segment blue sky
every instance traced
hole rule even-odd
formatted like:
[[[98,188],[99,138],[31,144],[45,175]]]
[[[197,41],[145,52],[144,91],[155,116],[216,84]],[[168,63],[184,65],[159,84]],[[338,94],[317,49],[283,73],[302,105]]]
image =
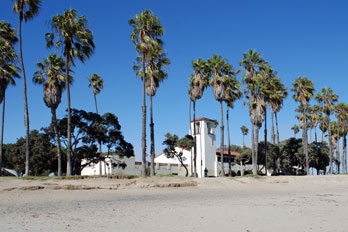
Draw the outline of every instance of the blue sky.
[[[268,61],[289,90],[296,77],[305,76],[314,81],[317,91],[326,86],[333,89],[339,96],[340,101],[347,102],[348,96],[347,90],[348,40],[348,16],[346,12],[348,8],[348,2],[343,0],[321,1],[310,0],[304,1],[297,0],[281,1],[266,0],[224,1],[150,1],[71,0],[49,1],[45,0],[42,5],[39,15],[31,21],[23,24],[23,46],[24,60],[28,82],[28,94],[30,121],[30,130],[48,126],[51,120],[50,110],[46,107],[42,99],[42,87],[34,85],[31,81],[36,63],[56,50],[46,50],[45,45],[44,34],[51,31],[48,22],[54,15],[61,14],[66,9],[73,8],[88,19],[90,28],[93,32],[96,49],[91,59],[84,64],[78,62],[74,70],[75,81],[71,89],[72,107],[89,111],[95,110],[92,92],[88,87],[88,77],[95,72],[104,78],[105,87],[98,97],[98,101],[100,113],[111,112],[118,116],[126,140],[134,145],[137,159],[140,159],[141,147],[141,124],[142,82],[136,78],[132,68],[136,55],[134,46],[130,40],[131,28],[127,21],[143,10],[150,9],[160,18],[166,32],[163,38],[165,49],[172,63],[169,69],[168,79],[162,83],[154,99],[154,107],[156,154],[163,150],[162,142],[166,132],[175,133],[181,137],[188,133],[189,127],[188,79],[192,71],[191,61],[199,58],[208,59],[215,53],[227,58],[232,65],[237,68],[244,52],[251,48],[263,54],[263,58]],[[17,80],[17,86],[8,88],[6,106],[5,143],[13,143],[18,138],[25,135],[23,96],[23,80]],[[231,143],[241,145],[242,141],[240,127],[245,124],[250,130],[250,120],[247,108],[240,100],[230,114]],[[296,122],[294,110],[297,106],[290,95],[285,101],[283,109],[279,114],[280,134],[281,140],[292,136],[291,128]],[[208,88],[196,105],[196,115],[220,120],[219,103],[213,99],[212,88]],[[0,19],[10,22],[17,29],[18,17],[12,11],[12,2],[8,0],[1,2]],[[57,112],[58,119],[64,117],[67,104],[65,93]],[[246,144],[250,143],[250,136],[246,137]],[[262,128],[260,138],[264,137]],[[148,135],[148,154],[150,144]],[[217,134],[217,145],[220,136]]]

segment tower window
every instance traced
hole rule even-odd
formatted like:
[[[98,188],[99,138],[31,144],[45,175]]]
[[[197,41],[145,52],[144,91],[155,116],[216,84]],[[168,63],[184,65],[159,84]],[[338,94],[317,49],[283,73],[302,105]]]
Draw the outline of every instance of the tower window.
[[[200,122],[197,122],[195,125],[195,130],[196,134],[200,134]]]

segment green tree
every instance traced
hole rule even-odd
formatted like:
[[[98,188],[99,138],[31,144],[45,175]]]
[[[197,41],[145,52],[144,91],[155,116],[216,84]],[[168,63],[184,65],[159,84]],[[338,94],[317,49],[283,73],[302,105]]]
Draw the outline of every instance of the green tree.
[[[260,70],[260,68],[264,68],[266,64],[261,55],[254,50],[250,49],[248,52],[243,54],[243,58],[240,64],[244,69],[245,71],[243,79],[243,82],[247,84],[247,88],[245,89],[245,93],[249,103],[249,113],[251,118],[252,128],[252,156],[253,170],[253,174],[257,175],[257,171],[258,137],[259,129],[261,126],[265,116],[265,109],[266,105],[261,96],[261,89],[263,82],[257,74]]]
[[[192,136],[191,135],[187,135],[183,138],[179,139],[177,135],[168,133],[164,136],[167,138],[163,141],[163,145],[167,146],[163,151],[167,158],[177,158],[181,164],[185,169],[186,173],[186,178],[188,175],[188,170],[184,162],[186,158],[183,154],[184,149],[191,150],[194,146],[194,140]],[[178,152],[176,151],[175,147],[182,149]]]
[[[43,60],[43,62],[38,62],[37,66],[39,70],[35,72],[33,79],[34,83],[43,85],[43,99],[47,107],[51,109],[52,123],[57,143],[58,172],[58,176],[62,176],[62,155],[60,138],[58,134],[56,110],[60,104],[63,90],[65,87],[65,76],[64,78],[65,69],[64,71],[65,64],[62,57],[57,57],[56,53],[51,53],[48,58]],[[69,77],[70,81],[72,80],[72,77]]]
[[[243,149],[245,147],[244,136],[248,135],[249,129],[245,126],[244,125],[239,129],[241,129],[243,137]]]
[[[145,10],[139,14],[137,14],[135,18],[129,20],[129,24],[133,27],[133,31],[131,35],[131,39],[135,46],[137,53],[141,56],[143,89],[143,96],[142,119],[142,175],[145,176],[146,174],[146,100],[145,96],[146,86],[146,67],[150,59],[150,55],[151,51],[162,44],[160,38],[164,33],[164,28],[160,23],[160,19],[149,10]]]
[[[93,36],[92,32],[88,29],[87,24],[87,20],[85,16],[78,16],[76,10],[72,9],[68,10],[65,10],[63,14],[59,14],[53,17],[51,23],[52,28],[55,33],[47,33],[46,35],[47,47],[50,47],[54,45],[54,37],[57,36],[58,40],[55,44],[56,47],[61,49],[65,58],[65,62],[66,66],[65,71],[65,80],[69,80],[69,72],[72,65],[75,65],[76,58],[83,62],[90,57],[93,53],[95,46],[93,40]],[[71,106],[70,89],[70,85],[69,81],[65,81],[66,85],[65,88],[66,88],[68,104],[68,114],[67,137],[68,141],[67,150],[67,171],[66,173],[68,176],[72,174],[71,167]]]
[[[330,117],[333,111],[334,107],[334,103],[337,102],[338,98],[338,95],[334,94],[332,89],[328,88],[323,88],[322,91],[317,94],[316,99],[322,106],[322,110],[327,116],[329,121],[328,122],[329,145],[330,151],[330,174],[332,174],[333,170],[332,161],[333,163],[333,150],[331,142],[332,142],[331,135],[331,121]]]
[[[118,119],[113,113],[105,113],[103,116],[92,112],[88,112],[81,110],[72,109],[72,115],[71,119],[72,127],[72,174],[80,174],[81,170],[90,164],[99,162],[112,155],[116,155],[129,157],[134,156],[133,146],[124,139],[121,130],[121,126],[118,121]],[[68,145],[66,133],[67,124],[67,117],[64,118],[58,121],[58,132],[65,147]],[[56,139],[52,126],[43,129],[50,137],[53,142]],[[103,155],[98,152],[98,147],[99,141],[108,149]],[[86,161],[82,166],[81,164],[82,159]]]
[[[29,130],[30,132],[29,123],[29,116],[27,96],[27,90],[25,70],[23,58],[22,43],[22,24],[23,18],[25,22],[31,19],[38,14],[41,4],[41,0],[11,0],[14,4],[13,11],[18,14],[19,18],[18,30],[19,44],[19,53],[22,73],[24,96],[24,105],[26,134],[26,148],[25,152],[26,156],[25,163],[25,175],[29,175],[30,150],[29,143]]]
[[[310,167],[314,168],[317,170],[317,174],[319,174],[321,170],[325,173],[325,170],[327,166],[329,163],[329,149],[326,142],[314,142],[310,144],[309,145],[309,163]]]
[[[200,58],[199,57],[196,61],[192,61],[193,72],[190,76],[189,80],[190,84],[190,88],[188,92],[190,96],[190,98],[193,103],[193,123],[194,151],[194,155],[193,159],[194,167],[193,175],[197,178],[197,164],[196,160],[197,156],[196,139],[196,120],[195,111],[196,101],[202,97],[203,95],[204,90],[209,84],[209,76],[210,71],[206,61],[205,61]],[[192,131],[192,129],[189,130]],[[191,129],[191,124],[190,127]]]
[[[293,130],[295,139],[296,137],[296,135],[299,131],[299,127],[295,124],[292,128],[291,126],[291,130]]]
[[[15,81],[14,78],[19,78],[19,68],[15,65],[17,58],[13,45],[17,42],[16,32],[9,23],[0,20],[0,103],[2,103],[2,116],[1,127],[0,150],[0,176],[2,175],[2,171],[3,145],[4,130],[5,110],[5,100],[6,90],[9,85],[15,85]]]
[[[303,110],[303,119],[301,120],[303,123],[302,143],[304,144],[304,149],[305,163],[305,170],[307,174],[309,174],[309,170],[308,149],[307,128],[307,113],[308,103],[313,96],[315,91],[313,82],[306,77],[298,77],[294,83],[293,84],[293,88],[291,89],[294,93],[293,97],[296,102],[300,102],[301,105]]]

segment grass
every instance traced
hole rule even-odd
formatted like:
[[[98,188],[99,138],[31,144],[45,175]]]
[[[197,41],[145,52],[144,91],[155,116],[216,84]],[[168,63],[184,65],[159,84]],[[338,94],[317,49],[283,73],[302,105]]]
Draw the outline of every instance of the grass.
[[[4,178],[12,178],[24,180],[39,180],[43,181],[50,180],[74,180],[89,179],[106,178],[106,177],[110,179],[134,179],[138,177],[138,176],[133,175],[115,174],[117,175],[107,176],[106,175],[100,176],[82,176],[78,175],[74,176],[29,176],[15,177],[7,176]]]

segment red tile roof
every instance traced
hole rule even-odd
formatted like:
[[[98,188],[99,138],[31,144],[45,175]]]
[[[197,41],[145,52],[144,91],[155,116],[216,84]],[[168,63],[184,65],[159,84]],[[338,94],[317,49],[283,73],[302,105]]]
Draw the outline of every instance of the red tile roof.
[[[232,156],[239,156],[240,154],[240,153],[232,151],[230,152]],[[224,155],[229,155],[228,152],[228,150],[226,149],[224,149]],[[220,155],[221,151],[220,150],[216,150],[216,153]]]
[[[195,119],[195,121],[210,121],[215,122],[215,120],[209,119],[204,117],[200,117],[200,118]],[[194,122],[194,120],[191,120],[191,122]]]

